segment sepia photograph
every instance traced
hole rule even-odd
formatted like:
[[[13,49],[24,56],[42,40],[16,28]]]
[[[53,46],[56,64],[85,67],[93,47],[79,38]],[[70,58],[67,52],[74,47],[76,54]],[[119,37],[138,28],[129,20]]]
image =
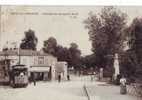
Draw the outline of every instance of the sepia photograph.
[[[0,5],[0,100],[142,100],[142,6],[56,6],[19,5]]]

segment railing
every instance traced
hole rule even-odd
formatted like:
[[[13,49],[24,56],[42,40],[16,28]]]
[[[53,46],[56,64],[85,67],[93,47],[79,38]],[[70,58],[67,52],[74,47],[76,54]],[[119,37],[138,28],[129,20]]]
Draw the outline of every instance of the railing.
[[[136,83],[131,83],[130,86],[129,84],[127,89],[129,94],[134,95],[132,96],[142,97],[142,84]]]

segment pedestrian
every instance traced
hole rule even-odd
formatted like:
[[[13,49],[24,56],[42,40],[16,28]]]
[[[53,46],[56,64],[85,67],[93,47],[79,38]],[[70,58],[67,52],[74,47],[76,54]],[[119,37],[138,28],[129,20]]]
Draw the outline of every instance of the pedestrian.
[[[94,77],[94,75],[92,74],[89,76],[91,77],[91,81],[93,81]]]
[[[58,81],[60,84],[61,80],[61,74],[59,74],[58,77]]]
[[[96,78],[95,79],[96,76],[96,72],[94,70],[93,75],[94,81]]]
[[[67,80],[70,81],[70,75],[68,73],[67,78]]]
[[[120,85],[120,83],[121,75],[119,73],[116,78],[116,85]]]
[[[123,75],[122,78],[120,80],[120,93],[122,94],[126,94],[127,93],[126,80],[126,79]]]
[[[34,85],[35,87],[36,85],[36,79],[34,71],[32,74],[32,78]]]

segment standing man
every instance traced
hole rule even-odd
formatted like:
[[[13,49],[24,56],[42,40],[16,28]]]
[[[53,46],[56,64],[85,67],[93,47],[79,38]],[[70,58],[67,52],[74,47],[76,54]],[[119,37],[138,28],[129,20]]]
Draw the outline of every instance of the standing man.
[[[61,73],[59,73],[58,77],[58,81],[60,84],[61,80]]]
[[[70,76],[71,75],[67,74],[67,80],[70,81]]]
[[[33,82],[35,87],[36,85],[36,83],[35,72],[32,72],[31,75],[31,79]]]
[[[93,67],[90,68],[91,74],[90,73],[91,81],[93,81],[94,75],[93,75],[94,73],[93,74],[93,70],[94,72]]]

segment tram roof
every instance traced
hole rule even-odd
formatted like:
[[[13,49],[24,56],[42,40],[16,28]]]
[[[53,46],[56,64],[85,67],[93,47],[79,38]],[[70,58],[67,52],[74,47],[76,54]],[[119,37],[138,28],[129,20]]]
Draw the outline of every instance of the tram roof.
[[[19,69],[23,68],[27,68],[26,65],[20,64],[16,64],[18,65],[13,65],[14,70],[15,69],[18,69],[19,67]]]

